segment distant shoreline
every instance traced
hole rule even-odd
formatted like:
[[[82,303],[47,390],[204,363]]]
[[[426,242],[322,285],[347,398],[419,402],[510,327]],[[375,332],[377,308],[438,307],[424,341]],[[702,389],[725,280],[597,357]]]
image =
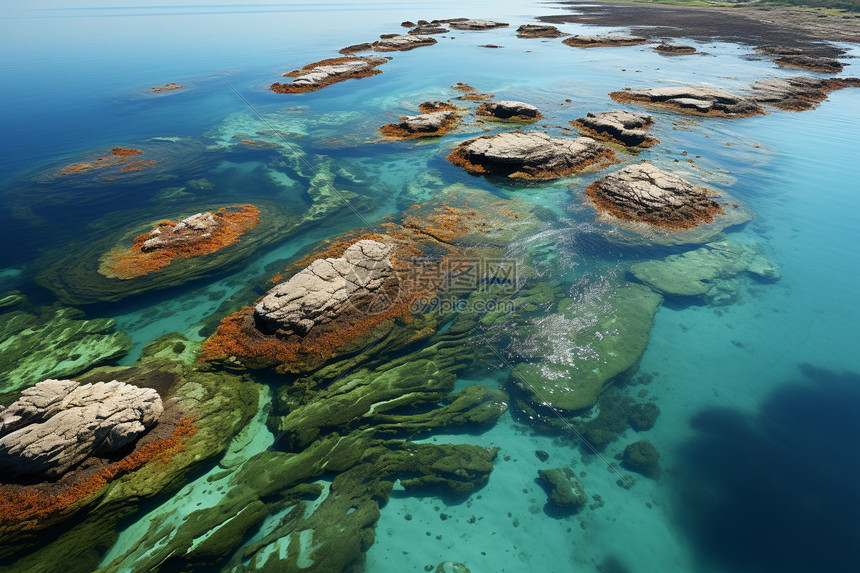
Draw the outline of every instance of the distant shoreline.
[[[801,48],[807,53],[825,56],[838,56],[842,51],[835,47],[818,43],[822,40],[860,44],[860,14],[840,13],[825,9],[784,6],[695,6],[644,2],[592,0],[568,0],[555,3],[571,8],[575,13],[538,17],[540,21],[553,24],[574,23],[604,26],[630,27],[636,34],[651,38],[682,37],[706,41],[722,39],[754,46],[777,45]]]

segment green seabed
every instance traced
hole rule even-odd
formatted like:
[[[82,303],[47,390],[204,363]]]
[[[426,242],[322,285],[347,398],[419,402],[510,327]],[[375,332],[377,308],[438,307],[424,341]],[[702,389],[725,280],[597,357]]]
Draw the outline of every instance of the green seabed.
[[[583,197],[583,188],[610,169],[551,181],[515,182],[466,175],[444,158],[462,140],[523,126],[479,122],[467,111],[462,126],[440,139],[382,142],[376,128],[415,111],[421,101],[443,99],[472,110],[481,103],[455,99],[454,80],[472,83],[480,90],[536,104],[547,117],[532,128],[572,138],[568,121],[609,105],[608,91],[637,82],[654,86],[666,76],[737,85],[771,70],[765,60],[743,60],[733,44],[709,44],[710,53],[667,61],[637,48],[598,48],[585,56],[554,41],[518,40],[510,29],[456,33],[456,41],[394,54],[381,76],[345,82],[305,96],[274,96],[260,87],[278,74],[255,72],[243,87],[256,109],[214,107],[202,131],[122,141],[158,162],[136,173],[110,168],[59,176],[62,166],[102,155],[111,144],[79,157],[51,158],[16,178],[3,197],[10,213],[44,238],[27,264],[1,271],[2,283],[19,289],[0,293],[0,404],[8,405],[27,387],[47,378],[72,378],[83,383],[115,379],[158,389],[165,403],[162,431],[188,420],[196,429],[171,456],[129,471],[42,519],[1,521],[0,571],[396,571],[631,570],[637,555],[664,570],[691,570],[692,558],[670,519],[678,436],[688,437],[692,410],[712,403],[747,410],[807,354],[789,357],[777,346],[808,348],[806,340],[778,341],[775,333],[800,330],[809,318],[782,319],[792,298],[784,262],[790,242],[772,227],[800,225],[765,184],[776,153],[758,143],[756,129],[794,132],[770,115],[746,130],[729,121],[654,111],[659,146],[636,154],[615,150],[622,166],[644,159],[715,189],[740,206],[718,223],[683,232],[657,231],[601,219]],[[306,367],[229,355],[205,362],[202,347],[225,318],[255,303],[268,289],[299,271],[296,262],[363,234],[385,235],[421,213],[444,213],[446,208],[473,210],[488,223],[446,241],[441,223],[419,240],[415,264],[447,255],[482,264],[470,289],[448,284],[414,307],[411,316],[388,319]],[[102,257],[164,220],[249,202],[260,209],[260,223],[237,242],[211,254],[175,260],[158,272],[125,281],[98,272]],[[818,330],[816,352],[848,369],[844,345]],[[328,42],[301,63],[323,58],[341,46]],[[551,62],[576,60],[576,77]],[[646,69],[637,80],[620,70],[621,65]],[[194,87],[156,101],[195,97]],[[717,74],[702,69],[719,60],[727,65]],[[501,51],[477,47],[487,41],[506,44]],[[494,71],[508,57],[512,75]],[[499,261],[511,262],[516,272],[500,272]],[[790,188],[784,177],[773,188]]]

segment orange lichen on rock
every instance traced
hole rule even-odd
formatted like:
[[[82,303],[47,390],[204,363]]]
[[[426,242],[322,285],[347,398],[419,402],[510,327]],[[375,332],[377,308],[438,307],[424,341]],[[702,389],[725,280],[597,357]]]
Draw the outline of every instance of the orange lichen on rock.
[[[126,163],[129,157],[140,155],[144,152],[140,149],[128,148],[113,148],[109,154],[99,157],[92,161],[74,163],[63,167],[60,171],[60,175],[81,174],[96,169],[100,169],[122,165]],[[148,165],[154,164],[157,161],[153,160],[148,162],[140,161],[134,163],[146,163],[146,165],[142,165],[136,169],[122,169],[126,171],[138,170]]]
[[[284,74],[284,77],[297,78],[294,82],[288,84],[276,82],[269,87],[271,91],[284,94],[303,93],[319,90],[329,85],[347,80],[367,77],[383,73],[375,68],[388,60],[381,58],[374,58],[348,57],[330,58],[309,64],[300,69]],[[315,71],[326,72],[320,77],[308,77]]]
[[[106,254],[99,271],[112,278],[130,279],[156,272],[168,265],[176,258],[188,258],[213,253],[238,241],[243,234],[256,227],[260,221],[259,216],[260,210],[252,204],[224,207],[211,214],[214,224],[205,233],[177,235],[178,240],[167,242],[157,248],[148,248],[146,244],[156,236],[164,236],[174,232],[180,223],[169,221],[162,221],[157,224],[154,231],[147,232],[135,237],[130,248],[124,249],[115,249]]]
[[[197,430],[191,418],[183,418],[177,425],[169,437],[140,445],[128,455],[116,462],[106,465],[95,473],[73,482],[59,493],[53,492],[47,493],[41,489],[39,484],[14,489],[9,486],[0,487],[0,524],[7,526],[13,524],[19,525],[25,522],[43,521],[50,516],[71,506],[96,493],[111,481],[116,478],[134,471],[151,462],[165,464],[169,462],[175,454],[185,449],[183,439],[194,434]]]

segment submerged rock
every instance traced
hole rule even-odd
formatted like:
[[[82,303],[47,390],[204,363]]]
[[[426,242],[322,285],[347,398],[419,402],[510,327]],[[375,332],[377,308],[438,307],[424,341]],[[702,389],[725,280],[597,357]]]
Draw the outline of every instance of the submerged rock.
[[[342,57],[328,59],[309,64],[300,69],[284,74],[284,77],[294,78],[290,84],[274,83],[269,87],[273,92],[286,94],[301,93],[315,91],[330,85],[350,79],[357,79],[383,73],[377,67],[387,62],[386,58],[372,57]]]
[[[548,495],[548,502],[560,510],[567,512],[576,512],[583,508],[588,501],[585,489],[575,476],[574,472],[568,467],[560,467],[547,470],[538,470],[538,475]]]
[[[538,24],[523,24],[517,30],[517,36],[520,38],[555,38],[567,35],[554,26]]]
[[[419,104],[418,109],[423,114],[445,111],[461,111],[458,107],[446,102],[436,100],[434,101],[426,101]]]
[[[570,138],[553,138],[544,133],[517,131],[488,136],[483,136],[463,142],[447,157],[450,162],[473,174],[482,174],[523,179],[548,179],[561,177],[589,169],[599,169],[614,162],[614,153],[588,137]]]
[[[95,452],[110,453],[129,445],[158,420],[163,411],[161,398],[156,391],[115,381],[81,385],[76,381],[48,379],[24,390],[17,401],[4,410],[0,410],[0,473],[13,477],[24,476],[57,477]]]
[[[454,129],[460,121],[457,113],[453,111],[435,111],[414,116],[408,116],[401,118],[401,123],[384,125],[378,129],[384,136],[397,139],[405,139],[427,137],[438,137]]]
[[[735,118],[747,117],[764,114],[763,110],[753,99],[726,93],[716,89],[703,87],[674,87],[668,87],[645,89],[632,89],[628,88],[622,91],[616,91],[609,94],[612,99],[621,103],[638,103],[668,108],[689,115]]]
[[[435,573],[471,573],[464,563],[450,561],[446,561],[439,564],[435,569]]]
[[[721,205],[708,197],[708,190],[698,187],[671,173],[662,170],[652,164],[645,162],[627,166],[596,181],[586,188],[586,192],[598,209],[621,219],[674,229],[685,229],[712,222],[715,216],[724,212]]]
[[[667,295],[680,296],[705,297],[711,300],[729,298],[735,289],[727,282],[738,275],[748,274],[763,282],[772,282],[781,279],[781,272],[779,266],[761,256],[759,247],[742,246],[728,241],[711,242],[698,249],[681,254],[671,255],[661,261],[648,261],[637,263],[631,266],[630,271],[634,277],[655,290]]]
[[[591,48],[592,47],[611,47],[641,45],[647,42],[647,38],[627,35],[575,35],[563,40],[563,44],[573,47]]]
[[[753,97],[758,103],[772,105],[783,110],[796,111],[802,111],[815,108],[821,102],[827,99],[830,92],[849,87],[860,87],[860,78],[832,78],[822,79],[802,76],[787,78],[769,78],[756,81],[751,85]]]
[[[635,368],[647,345],[654,316],[662,302],[662,297],[646,287],[636,284],[621,285],[601,284],[581,286],[574,299],[566,299],[559,303],[557,312],[534,320],[518,332],[514,346],[517,353],[524,361],[514,367],[512,374],[513,385],[535,414],[580,413],[592,407],[604,389],[619,376]]]
[[[626,447],[623,453],[623,463],[624,467],[637,472],[647,477],[655,478],[659,477],[659,455],[656,449],[650,442],[644,441],[639,441],[630,444]]]
[[[341,49],[339,53],[346,55],[358,52],[373,50],[379,52],[402,51],[407,51],[416,48],[436,44],[437,40],[433,38],[420,37],[427,34],[426,28],[417,28],[412,30],[407,35],[400,35],[396,34],[383,36],[381,39],[371,43],[358,44]]]
[[[175,83],[169,83],[158,86],[154,86],[150,88],[150,91],[156,93],[167,91],[173,91],[184,88],[185,86]]]
[[[475,113],[479,117],[486,118],[497,121],[505,121],[529,123],[537,121],[543,117],[536,106],[522,102],[516,101],[505,100],[503,101],[484,103],[477,108]]]
[[[305,335],[316,325],[329,322],[338,316],[351,297],[373,295],[393,273],[393,268],[388,256],[392,253],[392,247],[382,242],[371,240],[361,240],[348,247],[340,258],[317,259],[309,266],[285,282],[271,289],[255,307],[254,318],[258,328],[269,333],[277,332],[284,337],[294,334]]]
[[[464,19],[466,20],[457,19],[448,22],[448,24],[452,29],[461,30],[485,30],[506,27],[510,25],[507,23],[486,20]]]
[[[614,110],[595,114],[590,112],[584,117],[570,122],[586,135],[598,139],[629,147],[647,148],[657,144],[659,140],[649,136],[646,130],[655,123],[652,116],[623,110]]]
[[[666,55],[689,55],[697,52],[696,48],[692,46],[663,42],[654,48],[654,51]]]
[[[74,376],[94,366],[109,362],[126,354],[131,346],[131,340],[125,333],[115,331],[116,320],[104,318],[85,320],[83,312],[77,309],[56,305],[31,313],[20,310],[0,314],[0,394],[8,393],[30,386],[48,378]]]

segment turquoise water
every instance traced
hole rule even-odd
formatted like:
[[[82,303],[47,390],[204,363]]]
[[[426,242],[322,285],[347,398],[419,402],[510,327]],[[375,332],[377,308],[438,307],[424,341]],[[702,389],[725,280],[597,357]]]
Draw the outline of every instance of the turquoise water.
[[[370,572],[421,571],[447,560],[465,563],[474,572],[552,571],[850,571],[858,566],[856,523],[860,500],[855,487],[860,431],[852,420],[860,407],[857,280],[860,276],[857,134],[860,130],[860,100],[857,89],[835,92],[815,110],[738,120],[692,119],[657,110],[654,131],[661,144],[639,155],[697,182],[729,191],[756,215],[753,221],[726,233],[731,242],[761,246],[763,256],[781,266],[782,280],[766,285],[741,276],[727,305],[699,304],[669,299],[659,310],[638,370],[649,384],[621,388],[631,396],[641,391],[662,410],[654,428],[640,434],[628,429],[598,457],[557,435],[540,433],[509,411],[489,430],[424,436],[416,441],[501,447],[489,483],[466,500],[404,493],[400,484],[382,511],[364,566]],[[454,97],[449,85],[464,81],[501,99],[523,100],[541,108],[549,133],[586,113],[616,107],[606,93],[626,87],[699,83],[738,92],[760,77],[793,75],[743,46],[719,42],[697,44],[699,55],[667,58],[643,46],[578,51],[554,41],[516,39],[514,27],[558,10],[549,4],[508,2],[412,2],[144,5],[20,3],[13,4],[2,18],[0,181],[4,186],[0,271],[0,291],[19,289],[40,302],[52,303],[54,295],[34,282],[46,255],[80,239],[95,221],[121,231],[126,210],[159,218],[165,204],[157,194],[166,183],[104,183],[69,202],[31,201],[29,217],[14,210],[33,175],[105,148],[143,146],[153,138],[181,138],[184,156],[169,166],[179,182],[204,177],[214,185],[213,201],[273,199],[298,207],[307,199],[290,182],[272,175],[270,152],[218,153],[232,135],[268,127],[230,88],[279,129],[306,136],[288,140],[320,161],[326,155],[352,174],[340,184],[367,197],[369,223],[409,206],[396,195],[428,171],[446,184],[464,183],[546,207],[564,223],[552,237],[558,259],[551,272],[573,292],[603,274],[622,274],[629,262],[683,251],[679,248],[632,248],[592,239],[593,215],[577,195],[596,173],[527,189],[506,188],[470,176],[443,160],[450,148],[480,130],[471,125],[431,143],[379,143],[375,128],[413,110],[419,101]],[[259,252],[236,267],[177,288],[86,308],[87,317],[111,317],[133,340],[133,349],[120,363],[133,364],[146,342],[173,331],[200,341],[204,319],[218,313],[222,302],[319,241],[364,225],[357,216],[341,213]],[[282,73],[335,54],[338,48],[398,30],[402,20],[481,16],[511,22],[511,29],[446,34],[435,46],[395,54],[379,76],[339,84],[306,95],[278,95],[266,89]],[[118,541],[101,556],[101,563],[135,571],[133,560],[117,562],[159,514],[179,524],[190,509],[217,503],[219,496],[208,478],[222,469],[211,464],[202,476],[125,522]],[[536,469],[571,465],[590,495],[598,494],[603,504],[560,519],[545,509],[546,494],[536,480]],[[606,465],[637,439],[647,439],[660,451],[662,474],[658,481],[637,475],[632,489],[624,489]],[[278,443],[265,425],[269,396],[261,399],[261,411],[228,455],[244,459]],[[472,383],[505,388],[510,365],[489,362],[457,382],[456,391]],[[190,86],[185,91],[153,97],[145,90],[170,81]],[[280,516],[275,513],[244,545],[257,542]],[[858,60],[848,59],[844,75],[860,76]],[[58,185],[57,194],[78,192]]]

